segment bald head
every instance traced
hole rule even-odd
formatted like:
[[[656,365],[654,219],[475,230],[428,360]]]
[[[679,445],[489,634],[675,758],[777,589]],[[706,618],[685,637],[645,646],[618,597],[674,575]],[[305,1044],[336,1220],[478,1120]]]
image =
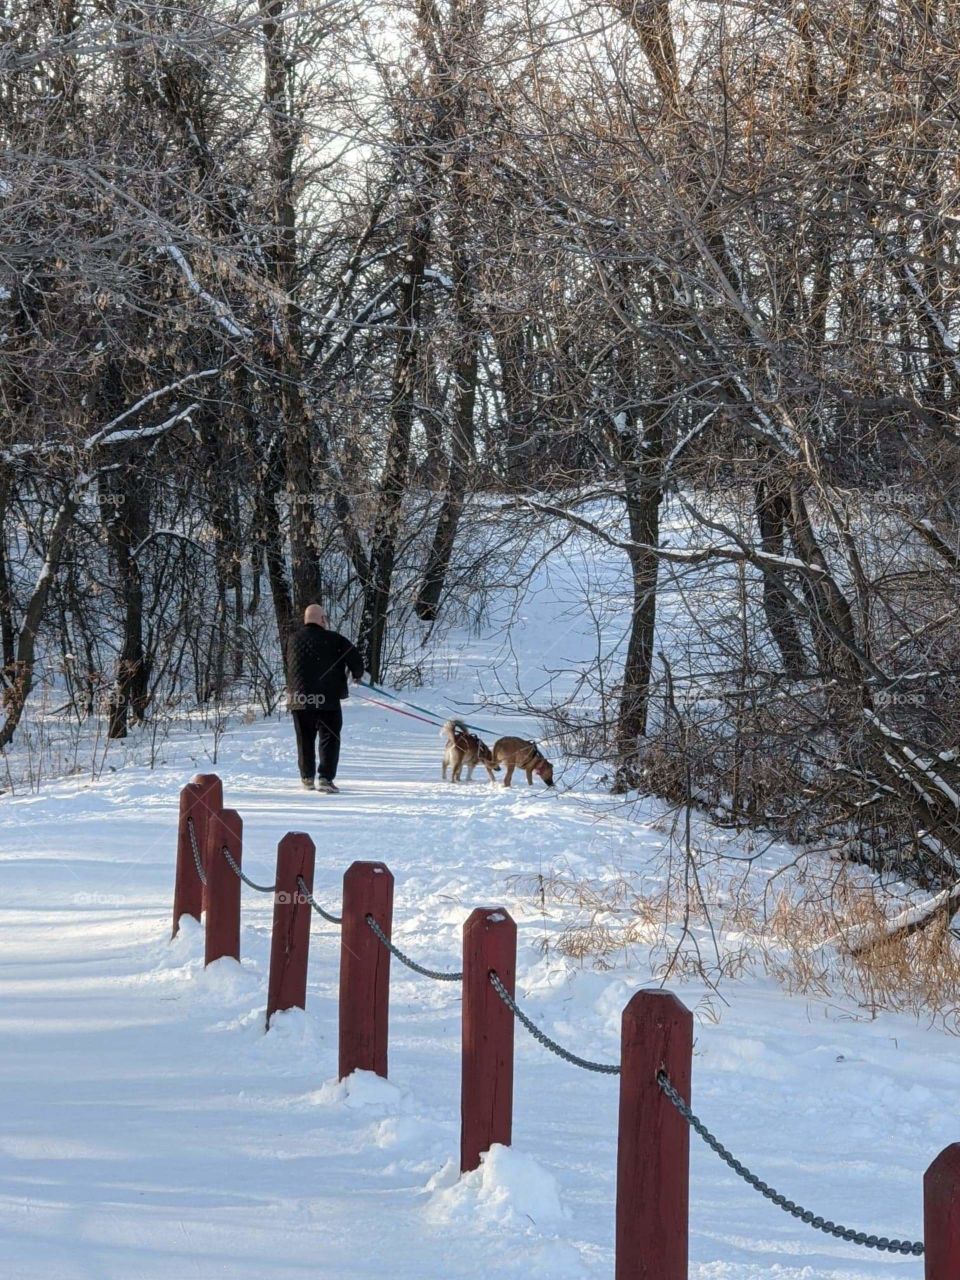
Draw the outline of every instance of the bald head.
[[[305,609],[304,616],[304,623],[318,625],[324,627],[328,626],[327,616],[323,606],[316,604],[311,604]]]

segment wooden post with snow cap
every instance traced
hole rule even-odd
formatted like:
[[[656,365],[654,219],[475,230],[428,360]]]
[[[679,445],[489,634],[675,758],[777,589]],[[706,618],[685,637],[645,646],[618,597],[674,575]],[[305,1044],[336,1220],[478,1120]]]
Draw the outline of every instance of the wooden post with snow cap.
[[[684,1100],[690,1101],[693,1037],[692,1014],[670,992],[638,991],[626,1005],[622,1017],[621,1066],[617,1179],[615,1280],[688,1280],[689,1126],[658,1085],[658,1073],[663,1071]]]
[[[474,909],[463,929],[461,1133],[461,1173],[477,1169],[481,1155],[495,1143],[510,1146],[512,1133],[514,1050],[514,1014],[497,993],[489,978],[494,971],[512,997],[515,993],[517,931],[515,923],[506,909]]]
[[[205,965],[226,956],[240,961],[240,925],[241,881],[222,853],[225,847],[239,868],[242,864],[242,819],[235,810],[223,810],[211,818],[207,839],[206,873],[207,879],[205,951]]]
[[[392,931],[394,878],[383,862],[356,861],[347,869],[343,881],[339,1006],[339,1079],[344,1079],[356,1070],[366,1070],[387,1077],[390,953],[367,923],[368,915],[373,918],[389,939]]]
[[[301,879],[307,892],[312,895],[316,846],[306,833],[287,833],[278,844],[274,897],[274,908],[266,1016],[267,1030],[273,1013],[294,1007],[305,1008],[312,907],[299,886]]]
[[[944,1149],[928,1168],[924,1177],[924,1222],[925,1280],[960,1280],[960,1143],[954,1143]]]
[[[181,790],[180,797],[172,938],[178,934],[181,916],[190,915],[199,922],[205,902],[204,886],[197,871],[192,835],[195,840],[202,866],[205,859],[207,835],[211,817],[222,810],[223,802],[222,782],[216,774],[201,774],[196,776]]]

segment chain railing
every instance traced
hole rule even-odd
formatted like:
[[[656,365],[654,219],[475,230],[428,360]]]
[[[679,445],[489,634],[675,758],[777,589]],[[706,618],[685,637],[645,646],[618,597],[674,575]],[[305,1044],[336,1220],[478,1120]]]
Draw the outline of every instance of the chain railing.
[[[249,878],[243,871],[240,866],[233,858],[226,846],[222,846],[222,852],[224,857],[230,867],[239,878],[246,884],[253,889],[259,892],[273,894],[276,890],[276,884],[268,886],[258,884]]]
[[[380,941],[398,960],[411,970],[421,975],[437,981],[444,981],[448,982],[461,981],[463,977],[462,970],[458,972],[433,970],[421,965],[408,956],[392,942],[375,919],[369,913],[365,918],[368,925]]]
[[[317,903],[310,892],[307,888],[302,876],[297,876],[297,886],[299,891],[317,914],[330,923],[336,925],[342,925],[342,917],[333,914],[327,911]]]
[[[600,1063],[583,1058],[571,1052],[545,1034],[522,1010],[511,995],[495,971],[491,971],[489,976],[491,984],[501,999],[513,1013],[535,1040],[560,1058],[583,1069],[600,1074],[619,1075],[621,1070],[619,1065]]]
[[[923,1242],[895,1239],[854,1230],[818,1215],[791,1200],[764,1182],[729,1151],[692,1110],[664,1072],[659,1071],[657,1081],[664,1095],[689,1125],[735,1174],[773,1204],[799,1221],[817,1230],[841,1240],[864,1247],[901,1255],[922,1256],[926,1250]],[[621,1075],[621,1065],[597,1062],[580,1056],[567,1049],[542,1031],[522,1009],[496,972],[490,969],[489,981],[501,1000],[535,1040],[562,1060],[587,1071],[607,1075]],[[432,970],[411,958],[394,943],[371,914],[367,914],[364,920],[383,946],[410,970],[433,980],[445,982],[461,982],[463,971]],[[308,889],[302,876],[298,876],[296,882],[299,891],[314,911],[331,924],[342,925],[342,918],[321,907]],[[275,893],[276,885],[266,886],[258,884],[246,876],[227,848],[223,847],[222,852],[229,866],[242,881],[258,892]],[[192,853],[198,876],[203,884],[207,883],[192,817],[187,817],[187,825]]]
[[[923,1243],[889,1238],[856,1231],[819,1216],[790,1200],[761,1180],[745,1166],[719,1141],[691,1109],[664,1073],[660,1072],[657,1077],[660,1088],[680,1114],[714,1152],[744,1181],[767,1199],[792,1216],[815,1229],[848,1242],[877,1250],[921,1257],[925,1252]]]
[[[198,846],[193,818],[189,815],[187,818],[187,827],[194,861],[198,877],[203,885],[205,886],[207,882]]]
[[[265,893],[274,893],[277,885],[266,886],[258,884],[249,878],[233,858],[225,845],[222,849],[223,855],[230,867],[239,878],[250,887],[257,891]],[[192,817],[188,816],[187,821],[188,832],[194,861],[198,877],[203,885],[207,885],[207,878],[204,870],[196,836],[195,826]]]
[[[879,1236],[851,1229],[818,1215],[789,1199],[764,1182],[733,1156],[690,1108],[662,1071],[658,1076],[658,1084],[671,1103],[711,1149],[745,1182],[778,1207],[805,1224],[839,1239],[865,1247],[904,1255],[923,1256],[924,1243]],[[619,1065],[601,1063],[580,1057],[549,1037],[523,1011],[495,971],[490,971],[490,982],[500,998],[536,1041],[563,1060],[588,1071],[618,1076],[622,1070]]]

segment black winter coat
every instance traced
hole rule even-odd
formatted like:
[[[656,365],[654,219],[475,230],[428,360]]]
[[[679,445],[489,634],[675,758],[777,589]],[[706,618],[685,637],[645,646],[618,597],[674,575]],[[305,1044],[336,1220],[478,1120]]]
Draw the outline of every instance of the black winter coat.
[[[288,704],[289,710],[322,709],[326,706],[334,706],[342,699],[348,697],[347,670],[358,680],[364,671],[362,659],[352,642],[342,635],[310,622],[302,626],[289,637],[287,648]]]

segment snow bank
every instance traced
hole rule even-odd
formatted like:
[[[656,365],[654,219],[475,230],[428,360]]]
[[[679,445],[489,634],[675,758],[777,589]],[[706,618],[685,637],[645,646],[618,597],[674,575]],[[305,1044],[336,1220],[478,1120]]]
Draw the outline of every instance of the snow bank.
[[[428,1213],[435,1223],[454,1224],[477,1220],[489,1223],[539,1227],[562,1220],[564,1215],[555,1178],[527,1153],[495,1143],[490,1151],[482,1155],[480,1168],[460,1177],[457,1161],[451,1161],[426,1184],[431,1197]]]
[[[478,1280],[608,1280],[612,1276],[618,1084],[559,1061],[517,1028],[513,1149],[497,1148],[465,1179],[448,1159],[459,1139],[461,1005],[459,989],[391,965],[390,1082],[363,1072],[336,1082],[339,932],[314,919],[306,1009],[279,1014],[264,1033],[272,906],[271,897],[243,889],[241,965],[226,960],[204,971],[202,932],[188,919],[169,941],[178,790],[193,773],[212,769],[212,740],[186,732],[165,742],[162,766],[46,782],[38,793],[0,797],[0,1094],[0,1246],[4,1280],[265,1280]],[[299,790],[290,724],[284,719],[237,725],[219,742],[216,769],[244,823],[244,867],[257,882],[272,880],[277,842],[288,829],[309,831],[317,844],[315,895],[335,909],[345,868],[355,859],[384,858],[396,877],[394,929],[402,947],[431,968],[459,969],[462,924],[475,906],[504,906],[518,922],[518,998],[539,1026],[575,1051],[604,1062],[618,1057],[620,1012],[635,989],[656,982],[661,959],[643,939],[604,958],[604,972],[577,963],[555,947],[575,909],[536,896],[537,877],[629,877],[655,886],[668,853],[672,815],[650,800],[627,822],[588,774],[560,791],[439,782],[440,748],[434,731],[353,699],[346,705],[341,796],[325,798]],[[913,1238],[922,1231],[922,1172],[942,1147],[956,1138],[957,1040],[910,1017],[861,1008],[846,998],[789,997],[771,979],[750,975],[717,991],[695,976],[675,988],[698,1018],[692,1100],[707,1124],[758,1176],[827,1217],[876,1234]],[[812,1231],[758,1197],[694,1138],[691,1150],[691,1280],[919,1280],[917,1259],[881,1256]],[[550,590],[524,605],[524,623],[508,638],[500,616],[451,654],[449,679],[415,697],[438,712],[467,714],[480,681],[492,682],[516,660],[531,679],[595,652],[596,636],[576,585],[551,564]],[[502,734],[540,735],[532,718],[487,709],[476,718]],[[748,865],[761,878],[782,865],[764,855]]]

